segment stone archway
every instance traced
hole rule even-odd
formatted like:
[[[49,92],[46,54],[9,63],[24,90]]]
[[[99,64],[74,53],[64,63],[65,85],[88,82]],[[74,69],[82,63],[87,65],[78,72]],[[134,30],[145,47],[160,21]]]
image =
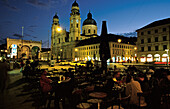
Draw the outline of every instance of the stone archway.
[[[38,59],[39,58],[39,54],[40,48],[38,46],[34,46],[34,48],[33,46],[31,51],[32,59]]]
[[[24,59],[28,59],[29,57],[30,50],[29,46],[24,45],[21,49],[21,57]]]

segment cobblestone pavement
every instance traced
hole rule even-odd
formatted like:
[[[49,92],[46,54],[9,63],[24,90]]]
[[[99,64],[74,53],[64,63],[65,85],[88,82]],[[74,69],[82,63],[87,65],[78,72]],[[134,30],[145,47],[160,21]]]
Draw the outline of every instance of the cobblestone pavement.
[[[34,108],[32,106],[32,102],[23,102],[27,100],[28,100],[30,95],[26,95],[22,96],[20,95],[24,93],[22,91],[24,84],[25,86],[26,82],[25,84],[22,78],[22,74],[21,74],[19,69],[14,69],[16,70],[8,71],[9,76],[8,85],[8,89],[6,89],[4,93],[0,93],[0,109],[30,109]]]

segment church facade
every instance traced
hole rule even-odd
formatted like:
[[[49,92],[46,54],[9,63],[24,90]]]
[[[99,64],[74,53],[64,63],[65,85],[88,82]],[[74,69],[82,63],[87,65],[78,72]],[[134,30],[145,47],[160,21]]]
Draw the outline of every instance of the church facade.
[[[81,32],[81,19],[79,10],[79,6],[77,2],[75,1],[72,5],[70,16],[70,28],[68,33],[66,30],[61,30],[59,22],[59,18],[57,15],[57,13],[53,18],[53,20],[51,36],[51,52],[52,56],[54,59],[67,60],[75,60],[75,55],[76,51],[75,47],[79,42],[81,40],[88,39],[92,37],[97,37],[97,25],[96,21],[92,18],[92,14],[89,12],[87,16],[87,19],[83,22],[82,31],[82,35]]]
[[[100,62],[100,57],[99,48],[101,40],[100,36],[97,35],[97,25],[96,21],[92,18],[92,15],[90,11],[87,16],[87,17],[88,18],[83,21],[82,29],[80,28],[81,24],[81,20],[78,3],[75,1],[72,5],[70,16],[70,28],[68,33],[66,30],[61,30],[59,22],[59,18],[56,14],[53,18],[52,30],[51,37],[51,55],[52,59],[59,60],[68,60],[72,61],[85,60],[99,60]],[[111,34],[107,34],[107,36],[109,40],[109,45],[111,56],[111,60],[114,62],[122,62],[122,61],[126,62],[128,60],[135,61],[136,59],[136,44],[129,38],[117,35]]]

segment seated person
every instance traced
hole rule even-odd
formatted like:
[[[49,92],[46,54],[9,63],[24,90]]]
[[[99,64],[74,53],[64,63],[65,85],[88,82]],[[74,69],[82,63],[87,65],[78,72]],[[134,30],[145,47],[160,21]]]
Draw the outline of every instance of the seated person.
[[[112,78],[114,83],[116,83],[113,85],[119,85],[120,81],[119,82],[120,78],[120,73],[118,72],[113,72],[113,78]]]
[[[40,81],[40,85],[42,89],[42,92],[47,93],[51,91],[52,89],[52,87],[50,83],[52,83],[52,80],[47,77],[46,74],[47,76],[47,71],[44,71],[41,76]]]
[[[126,82],[127,83],[126,88],[126,96],[130,95],[131,96],[130,100],[130,104],[138,105],[139,103],[139,99],[137,95],[137,93],[143,93],[141,89],[140,83],[137,81],[135,81],[131,75],[127,75]],[[147,104],[146,105],[144,97],[141,97],[140,104],[142,106],[146,106]]]

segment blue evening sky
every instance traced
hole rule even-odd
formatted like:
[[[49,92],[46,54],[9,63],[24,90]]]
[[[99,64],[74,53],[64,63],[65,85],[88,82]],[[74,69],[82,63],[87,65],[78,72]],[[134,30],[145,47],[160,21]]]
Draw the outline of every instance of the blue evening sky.
[[[0,0],[0,37],[1,43],[4,38],[8,37],[13,38],[19,38],[22,33],[22,26],[24,26],[24,40],[33,40],[38,41],[42,40],[43,46],[47,46],[48,34],[48,30],[51,38],[51,31],[52,19],[57,11],[59,18],[61,27],[69,31],[69,19],[71,11],[71,7],[74,0]],[[101,32],[101,24],[103,20],[107,21],[108,28],[108,32],[116,34],[121,33],[133,32],[138,29],[154,21],[170,17],[170,0],[77,0],[80,8],[81,21],[81,25],[86,18],[89,11],[90,10],[93,16],[97,23],[98,29],[98,36]]]

